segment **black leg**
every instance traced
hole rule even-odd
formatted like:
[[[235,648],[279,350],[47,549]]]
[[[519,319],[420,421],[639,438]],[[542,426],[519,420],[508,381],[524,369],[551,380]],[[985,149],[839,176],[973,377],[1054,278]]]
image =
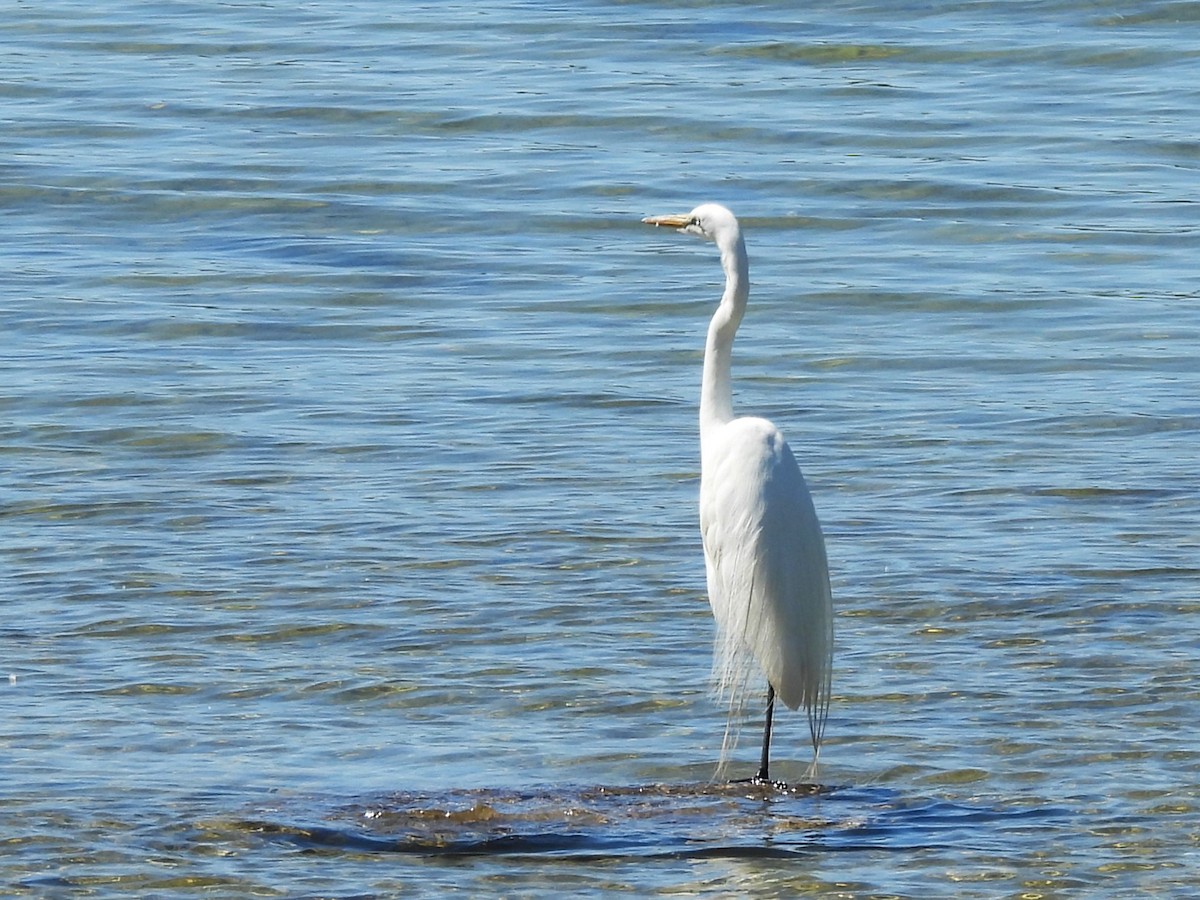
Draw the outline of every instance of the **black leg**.
[[[760,768],[754,780],[759,783],[769,783],[769,753],[772,728],[773,708],[775,697],[775,691],[772,684],[768,685],[764,733]]]

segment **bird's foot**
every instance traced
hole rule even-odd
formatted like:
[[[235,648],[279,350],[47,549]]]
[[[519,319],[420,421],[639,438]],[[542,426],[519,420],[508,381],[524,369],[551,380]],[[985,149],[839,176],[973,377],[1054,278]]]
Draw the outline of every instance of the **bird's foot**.
[[[789,785],[785,782],[772,780],[766,775],[761,772],[750,778],[732,779],[729,783],[735,785],[749,785],[755,787],[766,787],[785,791],[789,789]]]
[[[751,778],[734,779],[728,782],[729,786],[757,789],[752,796],[781,795],[805,796],[823,793],[828,789],[817,784],[806,782],[789,783],[782,781],[767,779],[756,776]]]

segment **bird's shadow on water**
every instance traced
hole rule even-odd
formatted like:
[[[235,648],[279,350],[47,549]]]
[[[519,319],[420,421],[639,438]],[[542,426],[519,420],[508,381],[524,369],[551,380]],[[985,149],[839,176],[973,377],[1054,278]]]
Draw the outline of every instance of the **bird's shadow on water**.
[[[909,850],[953,846],[981,850],[1004,845],[1006,833],[1041,828],[1065,814],[1056,809],[970,805],[932,799],[906,799],[887,789],[800,785],[767,785],[715,783],[616,787],[451,790],[439,793],[396,792],[345,803],[294,802],[262,807],[238,825],[244,830],[312,852],[372,852],[454,857],[490,855],[529,855],[586,859],[625,858],[786,857],[815,853],[874,849]]]

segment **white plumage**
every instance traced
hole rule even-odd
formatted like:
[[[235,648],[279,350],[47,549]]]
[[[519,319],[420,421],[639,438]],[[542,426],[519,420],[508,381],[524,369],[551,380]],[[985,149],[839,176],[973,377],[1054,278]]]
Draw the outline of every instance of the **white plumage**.
[[[731,349],[748,297],[748,262],[738,221],[728,209],[708,203],[686,215],[647,217],[646,223],[671,226],[716,242],[727,279],[724,294],[708,329],[700,405],[701,470],[700,515],[710,604],[717,624],[714,670],[720,692],[730,703],[730,722],[721,758],[724,763],[736,736],[735,722],[756,664],[768,681],[767,715],[761,765],[755,780],[767,782],[773,699],[777,695],[790,709],[806,708],[815,760],[819,752],[829,705],[833,633],[832,606],[824,542],[817,516],[800,470],[782,433],[765,418],[733,416],[731,380]]]

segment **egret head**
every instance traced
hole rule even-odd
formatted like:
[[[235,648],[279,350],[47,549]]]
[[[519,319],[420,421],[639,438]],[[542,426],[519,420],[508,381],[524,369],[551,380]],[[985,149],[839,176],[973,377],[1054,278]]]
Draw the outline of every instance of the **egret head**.
[[[740,235],[740,226],[734,214],[724,206],[712,202],[697,207],[687,214],[653,216],[642,219],[644,223],[660,226],[673,227],[684,233],[692,234],[714,242],[721,246],[734,242]]]

